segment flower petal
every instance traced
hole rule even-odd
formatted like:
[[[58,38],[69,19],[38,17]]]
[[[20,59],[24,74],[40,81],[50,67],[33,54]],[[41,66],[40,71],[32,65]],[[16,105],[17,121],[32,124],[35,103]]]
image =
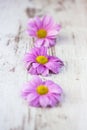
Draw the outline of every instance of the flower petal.
[[[44,47],[49,47],[49,39],[46,38],[44,41]]]
[[[43,83],[41,78],[37,77],[39,76],[34,76],[32,80],[31,80],[25,85],[23,86],[25,86],[22,91],[25,92],[31,92],[33,90],[34,91],[35,90],[36,92],[36,87],[42,84]]]
[[[33,54],[27,53],[26,53],[24,57],[24,62],[34,62],[35,60],[35,56]]]
[[[31,19],[30,19],[28,23],[28,30],[32,30],[30,29],[37,30],[38,29],[35,22],[35,18]]]
[[[62,94],[62,88],[58,86],[60,85],[53,84],[49,86],[48,86],[50,94],[51,93]]]
[[[25,84],[21,92],[21,95],[25,100],[29,94],[29,93],[33,92],[34,88],[32,84],[29,82],[26,84]]]
[[[53,84],[54,84],[54,82],[50,80],[47,80],[45,83],[45,85],[49,87],[50,86]]]
[[[44,16],[42,20],[43,26],[43,28],[50,29],[50,28],[54,23],[54,22],[53,18],[47,15],[45,16]]]
[[[46,67],[44,71],[42,74],[43,76],[47,76],[49,73],[49,71]]]
[[[53,94],[53,97],[59,102],[61,102],[62,99],[60,94]]]
[[[31,81],[33,85],[34,83],[36,87],[42,84],[43,83],[41,78],[37,77],[39,76],[34,76],[32,80]]]
[[[56,36],[58,33],[58,31],[56,30],[50,30],[49,32],[48,30],[47,37],[55,36],[53,37],[56,38]]]
[[[35,92],[28,94],[27,99],[27,100],[29,103],[36,99],[38,96]]]
[[[36,107],[40,107],[39,101],[39,97],[37,97],[37,98],[33,100],[30,104],[32,106]]]
[[[27,30],[27,33],[31,36],[36,37],[36,32],[35,32],[31,30]]]
[[[37,75],[37,73],[36,69],[31,66],[31,67],[28,71],[30,74]]]
[[[51,62],[51,61],[45,64],[45,65],[48,69],[54,73],[59,73],[60,69],[60,66],[58,62]]]
[[[61,25],[57,24],[56,27],[57,31],[60,31],[61,27]]]
[[[50,46],[54,46],[56,43],[56,39],[54,39],[48,38]]]
[[[51,94],[49,95],[50,103],[49,101],[49,106],[53,107],[57,104],[58,100],[55,98],[53,94]]]
[[[35,44],[36,47],[41,47],[44,41],[44,39],[37,39],[34,44]]]
[[[39,67],[39,64],[38,63],[34,63],[32,64],[33,68],[35,68]]]
[[[40,96],[39,98],[39,102],[42,108],[43,107],[47,107],[49,103],[49,98],[46,96]]]
[[[60,62],[58,61],[62,62],[58,57],[54,56],[49,56],[49,61],[52,61],[50,62],[54,61],[55,62]]]
[[[45,68],[43,65],[39,65],[39,67],[37,67],[37,72],[38,74],[42,74],[44,72]]]
[[[35,59],[36,59],[36,58],[39,54],[39,48],[35,47],[31,49],[31,55],[34,56]],[[36,61],[37,60],[35,60],[35,61]]]
[[[37,15],[35,18],[36,27],[37,25],[38,29],[40,29],[42,24],[42,23],[39,17]]]
[[[45,47],[41,47],[40,50],[41,50],[40,54],[43,56],[47,56],[47,48]]]

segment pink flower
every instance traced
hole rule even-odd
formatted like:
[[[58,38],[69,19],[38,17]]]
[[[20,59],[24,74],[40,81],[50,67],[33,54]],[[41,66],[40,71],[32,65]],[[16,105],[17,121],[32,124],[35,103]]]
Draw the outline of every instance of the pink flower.
[[[35,77],[34,79],[27,83],[24,87],[22,91],[22,96],[26,101],[27,99],[28,104],[32,106],[39,107],[45,107],[49,106],[52,107],[56,105],[61,101],[62,88],[58,85],[52,81],[51,80],[43,81],[38,77]]]
[[[47,53],[47,48],[43,47],[39,48],[33,48],[30,53],[27,53],[24,58],[25,65],[27,69],[30,74],[38,75],[40,74],[45,76],[49,74],[50,73],[55,73],[55,74],[59,73],[62,66],[64,65],[62,61],[58,58],[54,56],[49,56]]]
[[[38,47],[44,46],[47,47],[54,46],[56,42],[54,41],[56,41],[56,37],[59,32],[61,28],[61,27],[60,25],[55,23],[52,17],[46,16],[44,16],[41,20],[39,17],[35,17],[35,18],[30,20],[28,24],[28,31],[27,29],[28,34],[34,38],[35,38],[35,46]]]

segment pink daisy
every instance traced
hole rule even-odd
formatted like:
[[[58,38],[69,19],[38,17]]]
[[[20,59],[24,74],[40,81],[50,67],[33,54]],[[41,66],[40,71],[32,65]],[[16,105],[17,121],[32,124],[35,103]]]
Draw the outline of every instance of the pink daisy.
[[[56,42],[55,43],[57,35],[59,32],[61,28],[61,27],[60,25],[55,23],[52,17],[48,16],[44,16],[41,20],[39,17],[36,17],[30,20],[28,24],[28,31],[27,29],[28,34],[34,38],[35,38],[35,46],[38,47],[44,46],[47,47],[54,46]]]
[[[51,80],[43,81],[40,79],[42,78],[36,77],[35,78],[26,84],[23,89],[21,93],[22,93],[22,97],[26,100],[27,100],[28,104],[32,106],[39,107],[45,107],[49,106],[52,107],[56,105],[61,101],[62,88],[58,85],[52,81]]]
[[[46,76],[47,75],[50,73],[54,73],[55,74],[59,73],[61,68],[64,64],[63,65],[63,61],[62,61],[58,58],[54,56],[49,56],[47,53],[47,48],[43,47],[39,48],[33,48],[30,53],[25,54],[24,60],[25,64],[25,65],[27,69],[30,74],[39,75],[39,74],[42,75]]]

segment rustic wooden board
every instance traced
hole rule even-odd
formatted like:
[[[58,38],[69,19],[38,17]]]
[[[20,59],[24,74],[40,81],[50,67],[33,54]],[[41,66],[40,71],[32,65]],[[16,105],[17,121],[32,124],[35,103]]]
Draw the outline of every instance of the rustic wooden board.
[[[87,82],[86,84],[87,76],[87,16],[87,0],[0,0],[0,130],[58,130],[87,130]],[[22,60],[25,53],[31,49],[33,45],[32,42],[33,42],[31,38],[27,36],[25,32],[28,19],[37,15],[42,16],[46,14],[49,14],[53,16],[55,20],[62,25],[62,29],[59,35],[56,46],[49,50],[49,54],[58,56],[64,60],[65,66],[61,73],[58,75],[53,75],[45,79],[50,79],[61,85],[64,91],[63,100],[61,104],[57,107],[50,109],[33,108],[28,106],[20,97],[20,91],[23,84],[32,78],[32,76],[28,75],[24,67]]]

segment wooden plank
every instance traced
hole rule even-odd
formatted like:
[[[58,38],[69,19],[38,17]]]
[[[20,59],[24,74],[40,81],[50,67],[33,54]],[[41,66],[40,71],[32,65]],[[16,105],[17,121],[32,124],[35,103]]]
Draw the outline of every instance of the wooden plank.
[[[87,20],[86,16],[87,12],[87,0],[43,0],[45,1],[37,0],[27,0],[23,1],[19,0],[0,0],[0,130],[55,130],[59,129],[60,130],[82,130],[82,129],[86,130],[87,128],[87,97],[86,91],[87,91],[86,83],[87,71],[87,28],[86,30],[87,24]],[[41,17],[46,14],[52,15],[57,22],[61,23],[62,29],[58,37],[56,46],[50,49],[49,52],[51,55],[55,55],[64,60],[65,66],[61,73],[58,75],[54,75],[44,78],[46,79],[50,79],[61,85],[64,91],[63,100],[61,104],[57,107],[51,109],[33,108],[28,106],[25,101],[22,100],[20,96],[20,92],[23,84],[32,78],[32,76],[27,74],[22,61],[24,54],[30,50],[33,46],[33,41],[25,32],[28,19],[37,15]]]

